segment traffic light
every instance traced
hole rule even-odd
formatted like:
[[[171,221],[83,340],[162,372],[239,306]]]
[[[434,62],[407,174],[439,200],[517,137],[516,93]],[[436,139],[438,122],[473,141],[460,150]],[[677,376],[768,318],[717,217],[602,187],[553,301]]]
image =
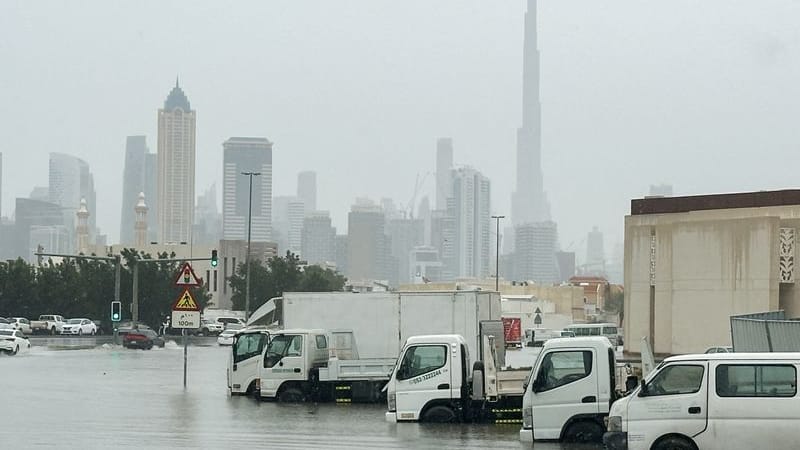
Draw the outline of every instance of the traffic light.
[[[114,322],[119,322],[121,319],[121,302],[119,301],[112,301],[111,304],[111,320]]]
[[[211,251],[211,266],[213,267],[217,267],[218,263],[218,254],[216,249],[215,249]]]

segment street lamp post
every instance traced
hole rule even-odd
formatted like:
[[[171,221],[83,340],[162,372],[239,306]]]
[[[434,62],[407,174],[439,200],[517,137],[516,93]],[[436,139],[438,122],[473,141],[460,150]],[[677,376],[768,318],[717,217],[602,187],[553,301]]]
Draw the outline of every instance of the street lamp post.
[[[499,291],[499,250],[500,240],[499,227],[500,219],[505,218],[504,214],[495,216],[494,215],[490,217],[496,220],[496,291],[500,292]]]
[[[250,262],[251,232],[252,210],[252,198],[253,176],[258,176],[262,174],[259,172],[254,172],[242,172],[241,174],[249,177],[249,189],[248,212],[248,224],[246,256],[246,277],[245,310],[245,322],[249,318],[250,292]]]

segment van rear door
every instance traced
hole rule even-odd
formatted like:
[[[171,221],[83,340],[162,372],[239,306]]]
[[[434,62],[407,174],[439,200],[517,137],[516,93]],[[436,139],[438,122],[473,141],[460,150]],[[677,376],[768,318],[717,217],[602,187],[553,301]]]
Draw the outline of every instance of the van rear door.
[[[708,407],[708,384],[709,378],[707,361],[676,361],[662,367],[646,384],[646,389],[640,389],[636,397],[631,398],[628,404],[628,443],[644,442],[646,448],[650,448],[655,440],[666,434],[677,433],[693,438],[704,431],[707,427]]]

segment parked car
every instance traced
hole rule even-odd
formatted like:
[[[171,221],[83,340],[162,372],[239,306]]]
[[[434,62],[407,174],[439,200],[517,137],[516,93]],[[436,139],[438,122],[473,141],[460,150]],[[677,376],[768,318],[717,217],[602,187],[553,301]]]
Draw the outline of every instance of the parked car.
[[[200,336],[207,336],[218,335],[225,330],[223,325],[215,321],[208,320],[202,318],[199,330],[197,328],[196,334]]]
[[[15,355],[22,351],[26,351],[30,350],[31,345],[29,340],[22,331],[14,329],[0,329],[0,350],[11,355]]]
[[[165,346],[165,342],[163,338],[159,337],[155,331],[149,328],[140,328],[132,330],[130,329],[125,330],[122,345],[127,348],[137,348],[149,350],[154,346],[157,346],[163,348]],[[119,333],[123,333],[121,329]]]
[[[236,317],[224,317],[217,317],[214,321],[222,325],[225,330],[229,324],[237,324],[243,327],[247,324],[241,319]]]
[[[14,328],[10,320],[2,317],[0,317],[0,329],[12,329]]]
[[[714,347],[710,347],[703,353],[707,354],[722,353],[732,353],[734,349],[730,346],[712,346]]]
[[[84,318],[76,318],[72,319],[69,319],[62,327],[60,335],[95,335],[97,332],[97,327],[91,320]]]
[[[228,324],[228,328],[223,331],[218,337],[217,341],[219,345],[233,345],[234,335],[240,330],[244,328],[240,324]]]
[[[21,331],[27,335],[32,334],[32,330],[29,319],[18,317],[8,319],[12,327]]]

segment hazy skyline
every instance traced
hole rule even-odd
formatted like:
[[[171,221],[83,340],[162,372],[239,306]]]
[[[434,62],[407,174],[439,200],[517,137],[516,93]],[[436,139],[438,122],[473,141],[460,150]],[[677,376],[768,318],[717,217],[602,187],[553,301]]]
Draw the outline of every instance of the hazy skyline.
[[[202,2],[28,2],[12,0],[0,3],[0,150],[3,154],[2,213],[11,216],[15,197],[27,197],[35,186],[47,186],[49,152],[69,153],[86,161],[94,174],[98,208],[97,223],[110,242],[117,242],[126,135],[144,135],[155,152],[157,112],[178,77],[197,114],[196,193],[222,181],[222,142],[232,136],[264,136],[273,142],[273,195],[293,195],[298,171],[317,171],[318,209],[329,210],[339,233],[346,233],[347,213],[357,196],[390,197],[403,206],[412,198],[416,176],[427,177],[417,201],[426,193],[434,200],[436,138],[452,137],[455,163],[473,166],[492,180],[492,213],[509,214],[515,175],[516,129],[521,125],[523,24],[526,1],[487,2],[475,0],[405,1],[243,1],[230,4]],[[793,163],[800,145],[800,29],[800,1],[643,1],[540,0],[538,14],[541,63],[542,153],[544,184],[564,249],[582,240],[595,224],[605,233],[607,250],[621,239],[630,199],[643,196],[651,184],[671,183],[678,195],[797,187]]]

